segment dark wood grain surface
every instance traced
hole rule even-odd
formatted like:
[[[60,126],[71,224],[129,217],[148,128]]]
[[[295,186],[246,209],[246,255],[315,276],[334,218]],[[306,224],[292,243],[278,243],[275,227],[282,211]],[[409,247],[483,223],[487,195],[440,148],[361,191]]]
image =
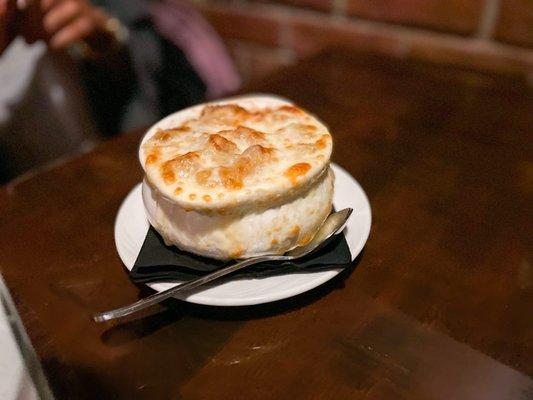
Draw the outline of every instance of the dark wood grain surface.
[[[362,255],[354,266],[323,286],[291,299],[255,307],[215,308],[172,301],[125,320],[98,325],[90,321],[89,314],[136,300],[147,292],[131,283],[116,253],[113,236],[114,218],[124,196],[142,178],[136,155],[140,132],[121,136],[89,154],[24,179],[0,190],[0,268],[58,399],[533,399],[533,268],[531,259],[533,174],[532,140],[533,92],[524,82],[488,75],[332,50],[287,70],[249,89],[283,95],[320,116],[330,127],[335,139],[334,160],[353,174],[367,192],[373,211],[372,232]]]

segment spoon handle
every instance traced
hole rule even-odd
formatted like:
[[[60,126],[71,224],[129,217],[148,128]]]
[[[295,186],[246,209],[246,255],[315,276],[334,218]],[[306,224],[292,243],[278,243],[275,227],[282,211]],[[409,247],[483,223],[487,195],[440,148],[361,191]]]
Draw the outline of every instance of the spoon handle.
[[[273,255],[266,255],[247,259],[215,271],[209,274],[176,286],[161,292],[153,294],[137,301],[129,305],[112,310],[93,315],[92,318],[95,322],[103,322],[125,316],[131,314],[167,299],[176,295],[190,290],[251,265],[258,263],[267,261],[282,260],[288,257]]]

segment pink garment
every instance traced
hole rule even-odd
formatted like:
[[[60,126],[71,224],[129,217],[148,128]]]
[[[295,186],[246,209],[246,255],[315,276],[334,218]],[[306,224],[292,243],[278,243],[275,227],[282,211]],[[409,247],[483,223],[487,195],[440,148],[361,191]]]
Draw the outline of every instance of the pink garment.
[[[237,90],[241,84],[241,80],[231,59],[223,43],[215,31],[196,9],[185,0],[162,0],[157,2],[151,2],[149,7],[153,18],[154,25],[163,36],[183,51],[189,62],[196,71],[207,87],[207,95],[209,99],[216,98]]]

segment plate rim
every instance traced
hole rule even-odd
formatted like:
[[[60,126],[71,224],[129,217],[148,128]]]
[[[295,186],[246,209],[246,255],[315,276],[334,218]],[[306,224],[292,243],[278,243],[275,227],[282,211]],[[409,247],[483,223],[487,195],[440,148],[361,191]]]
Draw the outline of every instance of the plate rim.
[[[341,272],[344,268],[334,268],[336,269],[297,274],[300,275],[315,276],[315,278],[297,286],[277,292],[243,298],[239,298],[224,296],[223,298],[210,295],[202,295],[203,291],[196,292],[188,296],[176,296],[177,299],[196,304],[215,306],[241,306],[263,304],[292,297],[315,288],[330,280]],[[338,173],[345,175],[353,186],[365,207],[358,212],[365,218],[362,235],[358,236],[358,242],[353,244],[353,248],[349,245],[352,261],[359,255],[367,241],[371,231],[372,219],[371,207],[365,192],[357,180],[347,171],[332,161],[331,165],[336,177]],[[133,264],[128,260],[131,256],[124,254],[120,244],[122,240],[120,233],[121,216],[125,211],[127,205],[132,202],[132,198],[138,195],[141,202],[141,207],[144,211],[144,206],[140,195],[141,183],[137,183],[127,194],[119,207],[114,224],[114,238],[117,251],[123,265],[128,272],[133,268]],[[156,291],[162,291],[179,283],[158,282],[145,284]],[[253,281],[258,278],[243,278],[238,281]],[[235,281],[227,281],[217,287],[221,287]],[[146,229],[150,226],[145,215]],[[356,219],[352,219],[352,224],[356,224]],[[260,278],[262,279],[271,279],[276,277]],[[143,245],[140,242],[139,249]],[[354,203],[358,200],[354,199]]]

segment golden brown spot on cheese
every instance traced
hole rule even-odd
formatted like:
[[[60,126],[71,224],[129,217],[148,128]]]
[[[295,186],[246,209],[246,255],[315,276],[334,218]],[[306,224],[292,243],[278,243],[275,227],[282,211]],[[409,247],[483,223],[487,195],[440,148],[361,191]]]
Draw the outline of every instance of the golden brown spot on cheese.
[[[196,152],[192,151],[194,152],[190,152],[183,154],[185,155],[180,156],[181,158],[181,159],[189,161],[195,161],[199,159],[200,158],[200,154],[197,152]]]
[[[237,159],[232,166],[223,166],[218,168],[221,182],[224,187],[231,190],[236,190],[244,188],[244,179],[248,176],[260,165],[268,162],[274,152],[273,149],[264,147],[260,145],[254,145],[245,150]]]
[[[311,169],[311,165],[308,163],[298,163],[293,165],[286,170],[284,174],[293,184],[297,183],[297,181],[300,177],[304,175]]]
[[[246,109],[235,104],[226,104],[224,105],[208,105],[203,108],[201,113],[201,117],[221,117],[230,115],[239,115],[244,116],[248,114],[248,112]]]
[[[317,127],[313,125],[303,124],[295,124],[293,129],[296,129],[297,133],[303,137],[309,139],[316,137],[316,132],[318,128]]]
[[[183,192],[183,188],[178,186],[178,187],[175,188],[174,193],[174,194],[178,195]]]
[[[203,198],[204,201],[207,202],[211,202],[212,198],[210,195],[204,195]]]
[[[208,142],[210,146],[214,149],[218,151],[229,153],[236,153],[238,150],[237,146],[233,142],[218,134],[213,134],[209,136]]]
[[[238,125],[235,129],[220,131],[219,134],[222,135],[229,140],[238,140],[243,141],[249,144],[255,144],[262,143],[265,138],[265,133],[243,126]]]
[[[168,131],[166,130],[158,130],[154,136],[155,139],[163,142],[167,141],[171,139],[173,135]]]
[[[330,137],[330,135],[326,134],[324,135],[322,135],[321,138],[316,141],[315,144],[319,149],[323,149],[325,148]]]
[[[158,161],[158,157],[157,154],[153,153],[152,153],[148,155],[145,160],[145,164],[148,165],[156,163]]]
[[[201,113],[200,119],[209,122],[216,122],[223,123],[231,125],[238,125],[253,115],[244,108],[234,104],[227,104],[225,105],[219,105],[205,106]]]
[[[295,237],[299,236],[300,232],[300,228],[299,225],[295,225],[291,231],[292,232],[290,232],[292,236],[297,236]]]
[[[173,158],[165,162],[161,166],[161,172],[163,179],[168,183],[174,182],[176,173],[180,178],[189,176],[192,171],[198,167],[199,154],[196,152],[190,152]],[[170,177],[172,174],[173,178],[168,182],[165,178],[165,176]]]
[[[255,168],[259,165],[267,162],[269,158],[271,158],[274,152],[274,149],[261,146],[262,145],[255,145],[247,148],[239,157],[235,164],[237,169],[244,174],[248,174]]]
[[[235,168],[227,167],[219,167],[219,175],[222,183],[224,187],[231,190],[235,190],[242,189],[243,185],[242,175],[238,173]]]
[[[208,187],[214,187],[215,183],[212,181],[210,179],[212,175],[212,170],[210,169],[206,169],[198,172],[197,172],[196,176],[196,180],[201,186]]]
[[[271,240],[271,246],[274,246],[278,244],[278,240],[275,238]]]
[[[191,131],[191,128],[187,125],[185,124],[178,127],[173,128],[166,130],[170,133],[177,134],[189,132]]]
[[[298,143],[287,146],[286,149],[289,150],[294,153],[300,155],[306,154],[310,154],[316,152],[316,147],[314,144],[304,143]]]
[[[303,113],[303,110],[295,106],[289,105],[285,105],[278,108],[279,111],[284,111],[288,113],[295,114],[299,114]]]
[[[175,174],[172,170],[168,169],[163,169],[162,173],[162,177],[165,183],[170,184],[172,184],[175,180]]]
[[[189,199],[191,200],[195,200],[197,197],[197,195],[193,193],[189,194]]]

